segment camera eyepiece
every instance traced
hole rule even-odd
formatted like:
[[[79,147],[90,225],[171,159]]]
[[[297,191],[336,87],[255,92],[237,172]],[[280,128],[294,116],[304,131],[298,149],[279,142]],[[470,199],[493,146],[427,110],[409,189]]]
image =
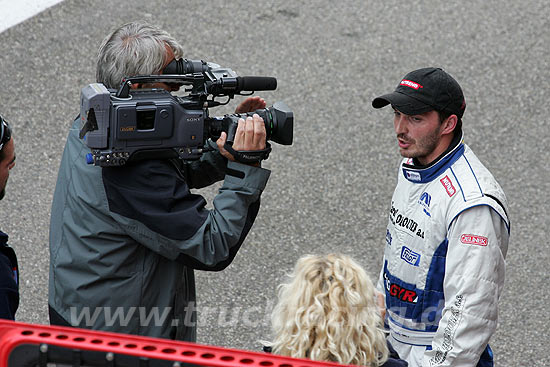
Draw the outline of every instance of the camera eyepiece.
[[[204,61],[200,60],[190,60],[181,58],[179,59],[175,59],[171,62],[163,69],[162,74],[181,75],[197,73],[203,73],[209,69],[208,63]]]

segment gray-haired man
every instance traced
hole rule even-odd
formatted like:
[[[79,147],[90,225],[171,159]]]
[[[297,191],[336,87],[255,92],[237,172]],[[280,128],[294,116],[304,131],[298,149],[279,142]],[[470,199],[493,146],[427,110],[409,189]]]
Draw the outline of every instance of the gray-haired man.
[[[191,341],[196,340],[195,321],[195,286],[193,269],[219,271],[230,264],[251,228],[260,207],[260,197],[271,172],[256,165],[238,164],[223,148],[226,137],[224,132],[217,142],[218,150],[203,155],[199,162],[184,162],[177,160],[145,160],[119,167],[99,167],[86,164],[85,156],[90,151],[78,136],[81,126],[78,118],[71,128],[61,163],[52,208],[50,231],[50,277],[49,292],[50,322],[57,324]],[[109,35],[100,47],[97,66],[97,80],[109,88],[117,88],[125,76],[159,74],[173,59],[182,57],[182,48],[168,33],[148,24],[136,22],[121,26]],[[238,151],[264,150],[266,133],[263,120],[256,115],[240,121],[232,148]],[[214,201],[212,210],[205,209],[205,200],[201,196],[192,194],[189,189],[204,187],[223,179],[223,185]],[[250,97],[237,107],[237,113],[253,111],[266,105],[260,97]],[[140,87],[154,87],[175,90],[173,85],[159,83]]]

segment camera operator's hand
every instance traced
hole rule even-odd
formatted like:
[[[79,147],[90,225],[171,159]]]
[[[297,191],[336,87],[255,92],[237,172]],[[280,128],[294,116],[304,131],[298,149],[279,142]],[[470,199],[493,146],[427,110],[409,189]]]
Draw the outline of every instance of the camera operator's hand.
[[[253,117],[247,117],[247,119],[239,119],[234,141],[233,145],[233,149],[237,151],[256,151],[265,149],[266,145],[266,133],[264,121],[258,114],[254,114]],[[228,159],[232,161],[236,161],[233,156],[223,148],[225,144],[227,136],[226,132],[222,132],[220,137],[216,142],[221,154]],[[259,166],[259,162],[251,165]]]
[[[249,97],[239,104],[235,110],[235,113],[243,113],[252,112],[258,109],[261,109],[266,108],[266,103],[264,99],[260,97],[256,96],[252,97]]]

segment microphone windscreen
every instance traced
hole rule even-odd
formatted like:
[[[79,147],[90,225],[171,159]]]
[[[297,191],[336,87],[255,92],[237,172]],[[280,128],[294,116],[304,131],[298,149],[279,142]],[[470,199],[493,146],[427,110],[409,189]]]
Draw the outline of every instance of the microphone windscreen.
[[[242,77],[238,77],[238,89],[241,91],[256,91],[275,90],[277,87],[277,79],[273,77],[251,76],[246,76]]]

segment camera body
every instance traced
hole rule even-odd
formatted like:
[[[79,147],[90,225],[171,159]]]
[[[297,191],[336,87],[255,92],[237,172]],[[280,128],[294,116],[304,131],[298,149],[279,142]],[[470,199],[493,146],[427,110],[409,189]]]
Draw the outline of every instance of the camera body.
[[[136,159],[135,155],[138,151],[142,155],[149,153],[153,154],[171,154],[182,159],[198,159],[201,154],[200,148],[205,144],[204,124],[206,112],[202,110],[191,110],[183,108],[176,97],[163,90],[141,90],[133,91],[130,98],[117,98],[101,84],[95,83],[83,88],[82,93],[81,117],[84,125],[94,118],[91,113],[95,115],[97,129],[86,133],[86,143],[91,150],[94,164],[102,166],[112,166],[123,165],[131,158]]]
[[[238,77],[231,69],[221,68],[215,64],[192,60],[186,61],[200,71],[186,74],[179,74],[140,76],[125,79],[118,91],[108,89],[101,83],[89,84],[81,90],[81,117],[83,125],[80,135],[91,150],[87,162],[100,166],[121,166],[132,160],[159,158],[171,158],[175,157],[186,160],[199,159],[204,150],[207,139],[217,139],[223,130],[228,134],[227,143],[232,144],[237,125],[238,119],[257,112],[264,120],[268,139],[284,145],[292,145],[293,133],[293,112],[282,102],[277,102],[272,107],[245,114],[234,114],[221,117],[209,117],[209,108],[227,103],[234,95],[253,88],[259,90],[276,88],[275,78],[259,77]],[[187,96],[179,97],[163,89],[130,89],[130,85],[135,82],[146,83],[158,82],[190,85]],[[222,104],[214,99],[221,96],[227,97],[227,101]]]

